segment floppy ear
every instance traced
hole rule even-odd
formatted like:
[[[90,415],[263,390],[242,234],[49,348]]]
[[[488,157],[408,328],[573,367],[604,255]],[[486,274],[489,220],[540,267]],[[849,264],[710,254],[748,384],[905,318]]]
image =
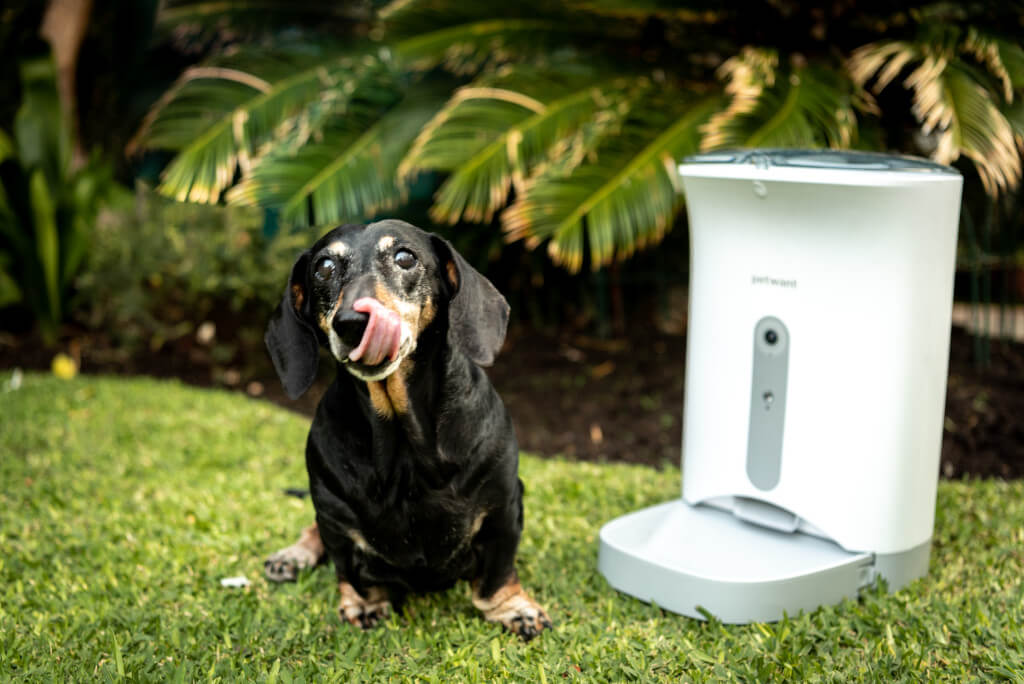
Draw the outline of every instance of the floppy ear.
[[[315,379],[317,373],[319,348],[315,331],[302,314],[307,299],[306,274],[310,252],[304,252],[295,263],[282,300],[271,316],[265,336],[265,343],[276,371],[288,396],[295,400],[307,391]]]
[[[431,239],[439,262],[441,277],[445,279],[452,293],[449,309],[449,343],[457,346],[474,362],[481,366],[490,366],[504,342],[509,315],[509,306],[505,299],[487,279],[466,262],[448,241],[432,235]]]

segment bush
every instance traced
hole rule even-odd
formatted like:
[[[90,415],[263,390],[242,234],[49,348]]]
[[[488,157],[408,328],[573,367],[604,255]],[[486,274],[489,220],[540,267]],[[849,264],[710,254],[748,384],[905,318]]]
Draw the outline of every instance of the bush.
[[[16,306],[29,312],[47,341],[54,341],[59,326],[66,318],[74,280],[90,242],[92,227],[101,208],[128,199],[128,193],[114,182],[110,165],[98,153],[78,165],[72,161],[70,127],[58,100],[51,59],[26,61],[21,67],[23,99],[14,122],[13,138],[0,130],[0,307]]]
[[[295,256],[311,242],[310,233],[284,233],[269,237],[264,234],[264,213],[252,209],[183,204],[168,200],[141,186],[137,189],[134,211],[104,213],[97,224],[84,271],[78,281],[77,313],[81,322],[91,328],[109,330],[116,343],[129,347],[146,342],[156,350],[166,341],[190,334],[211,315],[259,311],[252,318],[261,330],[267,315],[278,302]]]

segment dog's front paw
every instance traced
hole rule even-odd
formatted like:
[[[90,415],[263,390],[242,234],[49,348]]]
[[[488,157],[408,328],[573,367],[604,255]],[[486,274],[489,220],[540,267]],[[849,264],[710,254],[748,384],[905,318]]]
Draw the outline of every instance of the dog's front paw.
[[[525,641],[529,641],[544,630],[552,627],[552,622],[546,613],[522,588],[517,581],[512,581],[498,589],[490,598],[479,597],[474,589],[473,604],[482,611],[484,618],[488,621],[500,623],[507,631],[517,635]]]
[[[552,628],[552,623],[544,610],[530,599],[530,605],[526,606],[514,613],[511,619],[499,620],[505,629],[517,635],[525,641],[529,641],[545,629]]]
[[[301,570],[314,567],[320,562],[324,554],[324,548],[320,539],[317,525],[305,529],[296,543],[278,551],[267,558],[264,563],[265,575],[268,580],[276,582],[295,581]]]
[[[264,563],[265,576],[269,580],[276,582],[288,582],[297,580],[298,571],[314,566],[317,561],[302,549],[293,546],[282,549],[268,557]]]
[[[378,623],[389,615],[391,611],[391,605],[386,591],[378,587],[372,587],[368,589],[366,598],[362,596],[348,582],[341,582],[339,586],[341,599],[338,610],[341,619],[365,630],[375,627]]]

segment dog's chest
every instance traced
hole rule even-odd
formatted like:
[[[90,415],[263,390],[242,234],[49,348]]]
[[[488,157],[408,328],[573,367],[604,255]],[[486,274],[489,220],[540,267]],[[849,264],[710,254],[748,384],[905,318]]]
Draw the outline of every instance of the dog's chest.
[[[449,490],[424,490],[413,488],[403,491],[397,491],[385,506],[377,507],[370,515],[362,516],[347,532],[358,551],[400,567],[412,567],[423,566],[436,568],[459,562],[459,558],[469,550],[472,539],[481,527],[484,517],[483,511],[474,510],[471,502],[460,498]]]

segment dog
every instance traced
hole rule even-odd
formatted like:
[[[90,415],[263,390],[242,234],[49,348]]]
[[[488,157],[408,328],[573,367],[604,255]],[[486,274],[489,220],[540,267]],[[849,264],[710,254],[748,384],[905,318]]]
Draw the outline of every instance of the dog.
[[[445,590],[460,580],[470,580],[473,604],[484,616],[527,641],[552,625],[547,613],[520,586],[514,562],[523,524],[522,484],[518,477],[518,446],[511,418],[481,367],[491,365],[504,340],[510,307],[500,293],[445,240],[400,220],[384,220],[366,225],[347,224],[329,231],[295,261],[283,299],[272,315],[264,338],[284,391],[294,400],[308,390],[316,376],[321,345],[337,360],[338,372],[319,403],[307,440],[306,461],[316,520],[294,544],[268,557],[265,575],[276,582],[294,580],[298,571],[329,559],[335,567],[340,594],[339,614],[343,620],[367,630],[399,608],[407,594]]]

